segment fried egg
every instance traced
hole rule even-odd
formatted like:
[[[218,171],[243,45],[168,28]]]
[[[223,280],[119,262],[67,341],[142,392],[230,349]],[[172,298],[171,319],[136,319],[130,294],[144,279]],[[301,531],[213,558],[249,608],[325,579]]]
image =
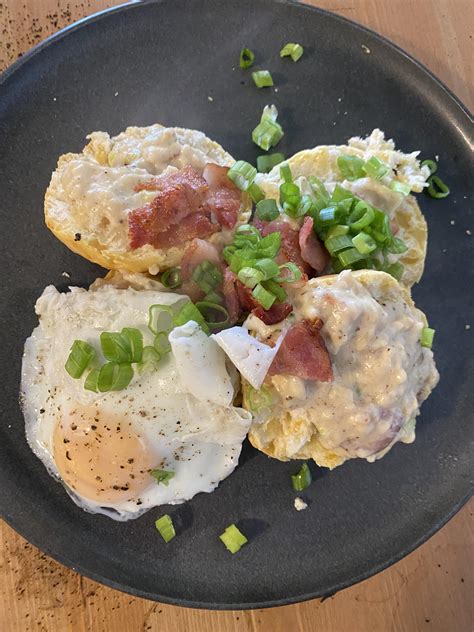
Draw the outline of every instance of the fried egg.
[[[86,511],[103,514],[122,521],[137,517],[155,505],[182,503],[200,492],[211,492],[237,465],[242,443],[248,431],[251,416],[247,411],[233,406],[236,378],[228,372],[224,351],[192,321],[173,330],[170,336],[171,352],[162,359],[155,370],[135,371],[131,382],[125,390],[97,393],[83,389],[84,379],[73,379],[64,368],[73,340],[80,339],[92,345],[100,357],[99,335],[104,331],[120,331],[124,327],[133,327],[142,331],[145,346],[153,343],[153,337],[147,326],[149,307],[154,304],[173,305],[188,298],[159,290],[160,285],[148,280],[144,289],[118,288],[106,283],[97,283],[89,290],[72,287],[68,293],[60,293],[52,285],[46,288],[36,304],[39,324],[26,342],[22,367],[21,395],[28,443],[52,475],[62,483],[74,502]],[[156,469],[172,472],[173,476],[166,484],[157,482],[150,472]]]

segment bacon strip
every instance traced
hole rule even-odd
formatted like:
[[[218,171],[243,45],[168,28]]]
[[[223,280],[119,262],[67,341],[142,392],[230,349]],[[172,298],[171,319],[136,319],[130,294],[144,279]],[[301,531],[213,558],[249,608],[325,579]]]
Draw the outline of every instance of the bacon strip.
[[[149,243],[156,248],[169,247],[181,244],[195,237],[207,237],[223,228],[232,228],[237,221],[241,200],[241,193],[226,175],[229,168],[211,164],[207,164],[203,176],[189,166],[171,174],[154,178],[137,186],[135,190],[157,190],[157,195],[149,204],[130,212],[128,217],[130,246],[133,250]]]
[[[222,289],[224,295],[226,308],[229,316],[230,325],[234,325],[238,320],[242,310],[236,286],[238,282],[236,275],[228,268],[226,268],[224,274],[224,279]]]
[[[310,265],[317,274],[321,274],[330,262],[330,256],[326,249],[313,230],[314,222],[313,218],[306,216],[299,232],[298,239],[301,252],[301,256],[304,261]]]
[[[303,275],[300,283],[306,281],[311,273],[311,266],[301,257],[301,250],[299,242],[299,231],[292,228],[288,222],[277,219],[269,223],[262,222],[258,220],[254,220],[254,224],[260,230],[263,237],[278,231],[281,235],[281,247],[276,259],[277,263],[282,264],[289,262],[295,263],[300,269]]]
[[[310,380],[317,380],[323,382],[329,382],[334,380],[330,357],[320,332],[323,323],[319,318],[314,321],[304,320],[291,327],[288,331],[270,367],[268,374],[273,375],[286,374]]]

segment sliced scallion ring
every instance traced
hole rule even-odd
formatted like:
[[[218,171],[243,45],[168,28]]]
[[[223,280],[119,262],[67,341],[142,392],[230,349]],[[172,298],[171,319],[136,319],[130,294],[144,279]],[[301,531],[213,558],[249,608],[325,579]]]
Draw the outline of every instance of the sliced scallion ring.
[[[265,310],[269,310],[275,301],[276,300],[276,296],[264,288],[262,284],[258,283],[252,291],[252,295],[255,299]]]
[[[273,199],[265,199],[257,203],[256,210],[256,215],[259,220],[270,222],[277,218],[280,215],[276,201]]]
[[[365,162],[364,168],[367,175],[372,178],[378,180],[382,179],[386,175],[391,171],[390,167],[375,156],[373,156]]]
[[[353,155],[348,154],[338,156],[337,161],[337,165],[341,174],[344,179],[351,181],[359,179],[365,176],[364,161],[360,157]]]
[[[442,179],[439,176],[433,175],[428,179],[428,188],[424,190],[433,198],[438,199],[442,199],[447,197],[450,193],[450,189]]]
[[[173,326],[173,322],[175,311],[171,306],[158,304],[155,304],[149,307],[148,329],[155,335],[161,332],[170,332]]]
[[[421,162],[421,167],[426,166],[430,170],[430,174],[432,175],[437,172],[438,166],[437,162],[431,159],[426,159]]]
[[[182,277],[180,269],[176,267],[174,267],[165,271],[161,276],[161,283],[166,287],[170,289],[175,289],[181,287],[182,283]]]
[[[88,343],[81,340],[75,340],[71,347],[69,355],[65,364],[65,369],[70,376],[75,379],[79,379],[95,357],[95,349]]]
[[[167,513],[155,521],[156,528],[165,542],[167,543],[175,537],[176,533],[174,527],[173,522],[171,518]]]
[[[257,88],[270,87],[274,85],[273,80],[271,74],[268,70],[260,70],[252,72],[252,77],[255,84]]]
[[[293,488],[296,491],[302,491],[310,485],[312,481],[311,473],[309,467],[307,463],[303,463],[300,470],[295,474],[291,476]]]
[[[279,273],[272,279],[278,283],[294,283],[300,280],[302,276],[302,273],[300,269],[294,262],[288,262],[279,266]]]
[[[245,47],[241,49],[239,62],[240,68],[245,69],[251,67],[254,61],[255,55],[249,48]]]
[[[235,162],[233,166],[228,170],[227,175],[230,180],[242,191],[247,191],[252,184],[257,173],[257,169],[249,163],[242,160],[240,160]]]
[[[229,551],[233,554],[237,553],[241,548],[245,544],[249,541],[236,526],[235,524],[230,524],[225,530],[219,537]]]
[[[304,51],[303,47],[299,44],[295,43],[287,43],[280,51],[280,57],[282,58],[288,56],[290,56],[293,62],[297,62],[301,57]]]
[[[281,153],[276,152],[276,153],[266,155],[262,155],[257,157],[257,168],[259,172],[263,173],[267,173],[271,171],[273,167],[279,164],[285,160],[284,155]]]
[[[128,363],[132,362],[132,355],[128,337],[118,332],[102,332],[100,335],[100,341],[103,355],[108,362],[119,363]]]
[[[125,389],[129,384],[133,377],[133,370],[130,363],[124,363],[108,362],[100,368],[97,384],[99,392],[119,391]]]
[[[154,469],[150,471],[150,475],[155,478],[158,484],[163,484],[166,486],[168,486],[171,479],[175,477],[175,472],[170,470],[169,471],[160,469]]]
[[[196,303],[196,307],[202,315],[210,331],[214,331],[225,327],[230,323],[229,314],[226,308],[219,304],[206,301],[201,301]]]
[[[421,346],[431,349],[432,347],[433,340],[434,338],[435,330],[429,327],[424,327],[421,332],[420,339]]]

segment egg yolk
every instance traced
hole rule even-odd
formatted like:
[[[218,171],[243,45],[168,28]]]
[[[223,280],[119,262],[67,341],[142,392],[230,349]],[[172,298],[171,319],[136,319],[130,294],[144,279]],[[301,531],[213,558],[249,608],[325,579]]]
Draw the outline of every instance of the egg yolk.
[[[55,463],[63,481],[80,496],[99,503],[110,503],[119,501],[136,500],[142,490],[150,484],[151,478],[148,470],[153,468],[156,461],[148,451],[145,443],[129,421],[115,416],[95,407],[82,407],[78,405],[71,408],[68,412],[56,425],[53,436],[53,451]]]

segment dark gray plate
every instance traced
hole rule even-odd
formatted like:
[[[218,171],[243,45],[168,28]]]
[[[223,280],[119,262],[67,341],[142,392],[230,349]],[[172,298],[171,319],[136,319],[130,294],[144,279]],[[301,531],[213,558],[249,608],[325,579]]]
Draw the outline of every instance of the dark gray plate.
[[[369,576],[407,554],[436,531],[465,501],[471,490],[473,382],[471,333],[464,326],[472,322],[472,242],[465,229],[474,229],[468,186],[471,170],[469,117],[459,102],[417,63],[379,36],[333,15],[301,5],[267,0],[170,0],[166,2],[134,4],[106,12],[68,28],[29,53],[3,76],[0,105],[2,285],[0,298],[2,411],[0,496],[4,518],[26,538],[63,563],[94,579],[137,595],[181,605],[215,608],[249,608],[289,603],[329,594]],[[431,229],[426,274],[414,295],[437,331],[435,350],[442,382],[422,409],[416,444],[397,446],[379,463],[351,462],[331,473],[314,469],[316,480],[304,495],[310,505],[306,512],[295,512],[289,476],[296,466],[271,460],[246,446],[238,470],[211,495],[201,494],[182,507],[167,507],[178,526],[180,536],[166,546],[152,525],[164,508],[153,510],[138,520],[123,524],[85,513],[75,506],[27,447],[17,399],[23,342],[36,324],[33,304],[45,285],[87,284],[103,271],[71,253],[44,228],[42,209],[43,195],[59,154],[83,148],[86,133],[96,129],[117,133],[127,126],[158,122],[203,130],[237,157],[254,160],[257,152],[249,136],[265,104],[276,103],[286,134],[278,148],[287,154],[322,143],[342,143],[353,134],[364,134],[379,126],[404,149],[421,149],[425,158],[440,154],[440,171],[453,192],[445,202],[419,198]],[[249,74],[238,69],[238,53],[244,44],[257,51],[257,66],[271,68],[279,92],[255,89]],[[250,543],[232,557],[216,537],[234,521],[250,536]],[[278,59],[279,47],[290,40],[304,44],[306,53],[299,63]]]

